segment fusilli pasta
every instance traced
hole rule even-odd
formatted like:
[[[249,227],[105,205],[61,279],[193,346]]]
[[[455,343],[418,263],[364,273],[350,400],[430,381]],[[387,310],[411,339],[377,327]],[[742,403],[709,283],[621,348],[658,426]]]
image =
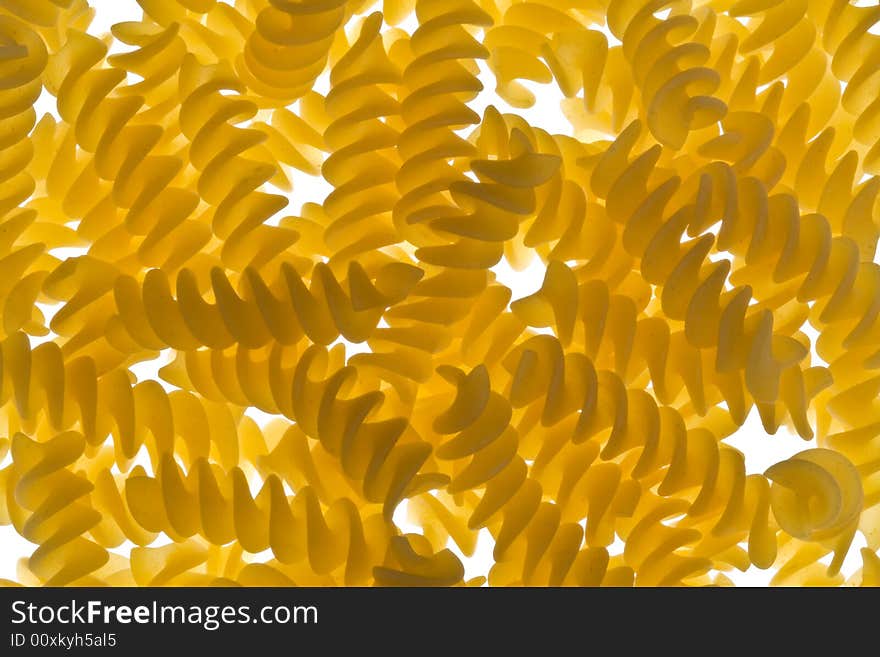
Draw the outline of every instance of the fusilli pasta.
[[[768,570],[780,585],[880,585],[880,268],[875,261],[880,225],[880,10],[847,0],[138,0],[143,15],[95,35],[88,0],[0,0],[0,419],[0,520],[37,547],[18,564],[18,583],[29,585],[729,586],[750,569]],[[764,470],[731,444],[754,410],[767,434],[791,430],[804,447]],[[554,134],[527,112],[555,93],[571,130]],[[498,267],[525,270],[538,262],[544,278],[529,294],[509,284]],[[327,194],[287,209],[303,177],[320,179]],[[473,573],[469,559],[485,539],[493,546],[491,565]],[[494,85],[498,106],[485,103],[487,81]],[[163,364],[154,377],[141,374],[149,362]],[[48,98],[57,111],[36,116]]]

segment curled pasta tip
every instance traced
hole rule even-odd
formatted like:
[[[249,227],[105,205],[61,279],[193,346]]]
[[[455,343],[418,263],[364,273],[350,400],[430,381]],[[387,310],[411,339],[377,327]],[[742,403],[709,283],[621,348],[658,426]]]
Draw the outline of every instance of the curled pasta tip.
[[[861,553],[863,560],[862,577],[861,586],[868,587],[875,587],[880,586],[880,557],[868,548],[862,548]]]
[[[770,501],[774,516],[782,529],[791,535],[804,540],[817,541],[832,538],[840,534],[853,531],[863,507],[864,499],[863,487],[858,471],[846,457],[836,451],[821,448],[803,451],[785,461],[778,463],[767,470],[766,476],[773,482],[770,489]]]
[[[449,586],[461,583],[464,575],[464,568],[459,559],[450,550],[445,549],[435,554],[422,552],[431,549],[413,536],[394,537],[389,545],[389,552],[386,565],[374,567],[373,573],[378,586]],[[420,546],[423,551],[417,551]]]

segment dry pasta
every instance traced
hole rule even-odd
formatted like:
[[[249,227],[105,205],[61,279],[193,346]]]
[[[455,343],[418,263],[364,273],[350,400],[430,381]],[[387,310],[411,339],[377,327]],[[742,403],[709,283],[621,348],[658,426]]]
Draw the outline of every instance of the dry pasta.
[[[848,0],[230,0],[139,0],[141,16],[95,35],[88,0],[0,0],[0,420],[0,521],[36,546],[7,585],[633,586],[733,585],[742,571],[767,570],[778,585],[880,585],[880,269],[875,261],[880,225],[880,45],[878,9]],[[754,411],[768,435],[791,430],[804,448],[763,470],[730,443]],[[559,95],[569,134],[551,133],[527,112],[548,91]],[[505,282],[498,264],[522,271],[537,262],[545,272],[537,290],[525,295]],[[289,201],[305,175],[322,179],[329,192],[295,207]],[[493,546],[491,563],[473,573],[468,559],[487,538]],[[141,364],[158,361],[158,375],[143,378]],[[493,84],[498,107],[481,102]],[[47,97],[57,111],[36,116]]]

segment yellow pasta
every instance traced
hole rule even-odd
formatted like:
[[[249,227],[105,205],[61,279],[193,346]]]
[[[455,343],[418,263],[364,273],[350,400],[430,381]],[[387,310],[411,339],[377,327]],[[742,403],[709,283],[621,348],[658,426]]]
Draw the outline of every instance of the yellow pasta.
[[[141,12],[99,35],[88,0],[0,0],[0,414],[0,522],[36,545],[6,585],[509,586],[728,586],[760,570],[777,586],[880,585],[880,269],[875,262],[880,226],[880,41],[877,9],[849,0],[298,0],[138,0]],[[802,446],[762,468],[764,451],[779,431],[795,435]],[[561,135],[532,110],[555,97],[570,129]],[[542,277],[524,292],[501,273],[538,267]],[[751,416],[767,433],[737,450]],[[475,560],[489,542],[491,560]]]

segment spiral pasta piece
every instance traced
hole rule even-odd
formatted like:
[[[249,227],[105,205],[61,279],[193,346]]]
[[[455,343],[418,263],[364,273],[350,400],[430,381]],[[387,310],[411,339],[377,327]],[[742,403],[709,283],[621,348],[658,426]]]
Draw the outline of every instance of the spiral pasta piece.
[[[454,182],[467,183],[466,175],[454,166],[456,160],[474,154],[473,146],[454,132],[478,122],[479,118],[465,103],[483,88],[476,76],[476,60],[487,57],[486,49],[465,30],[466,25],[485,25],[491,21],[490,16],[469,0],[457,1],[452,5],[424,0],[416,4],[420,25],[408,43],[411,59],[403,72],[402,84],[407,93],[401,101],[401,115],[405,128],[400,135],[398,149],[404,160],[396,176],[396,184],[401,197],[394,206],[394,224],[407,239],[420,247],[420,259],[444,265],[454,260],[459,267],[485,268],[496,263],[501,255],[498,245],[465,236],[448,245],[448,237],[440,243],[422,226],[431,220],[453,219],[464,213],[444,197]]]
[[[27,585],[262,586],[711,586],[747,583],[757,569],[782,586],[880,585],[880,271],[876,262],[880,229],[878,8],[849,0],[526,0],[236,0],[138,0],[142,13],[98,35],[88,0],[0,1],[0,458],[0,521],[36,546],[18,565],[17,579]],[[550,121],[554,99],[565,126]]]
[[[245,83],[262,95],[286,104],[308,92],[316,79],[325,68],[330,50],[347,14],[346,0],[310,0],[302,3],[283,0],[272,0],[255,16],[253,32],[248,38],[236,64],[240,76]]]
[[[20,509],[21,515],[16,518],[23,536],[38,546],[29,559],[29,569],[48,585],[63,585],[84,577],[103,566],[108,558],[106,551],[87,537],[87,533],[100,519],[100,514],[79,499],[90,491],[92,485],[86,478],[73,472],[67,467],[77,460],[86,445],[83,437],[75,432],[59,434],[45,443],[39,443],[18,432],[13,438],[11,448],[15,466],[7,481],[7,495],[14,495],[15,504],[9,504],[9,509]]]
[[[181,390],[167,392],[155,381],[145,381],[132,385],[127,376],[118,370],[99,375],[93,360],[81,356],[66,363],[59,348],[50,341],[31,350],[24,335],[16,334],[2,342],[2,396],[0,402],[5,408],[14,407],[15,413],[9,425],[42,435],[47,431],[66,431],[75,426],[93,453],[98,451],[108,437],[113,440],[111,453],[119,465],[130,463],[144,446],[154,464],[164,452],[175,453],[187,463],[210,455],[228,468],[239,462],[241,453],[248,460],[257,453],[263,440],[260,430],[251,419],[241,414],[241,410],[205,400],[190,392]]]
[[[364,524],[353,502],[342,499],[323,512],[314,493],[307,487],[299,491],[294,499],[289,501],[277,476],[270,476],[259,493],[252,498],[245,477],[240,469],[233,469],[228,478],[220,476],[205,459],[195,463],[188,476],[184,477],[170,455],[166,455],[153,478],[134,471],[125,482],[126,502],[136,523],[153,532],[165,531],[174,536],[189,537],[197,534],[213,545],[224,545],[235,539],[245,551],[256,553],[270,548],[280,564],[291,565],[307,560],[307,572],[323,575],[342,569],[345,584],[361,584],[371,575],[370,563],[364,559],[371,552],[376,552],[376,546],[365,543],[383,540],[381,535],[365,537]]]
[[[363,24],[358,38],[331,71],[331,88],[325,100],[326,111],[332,120],[325,133],[325,140],[332,153],[323,164],[322,175],[335,189],[325,200],[323,208],[329,219],[324,235],[325,243],[333,250],[336,261],[395,243],[397,239],[391,220],[391,212],[398,197],[394,181],[400,163],[395,150],[400,134],[387,120],[400,115],[400,105],[397,99],[382,88],[399,83],[400,73],[389,57],[381,38],[382,14],[374,13],[367,17]]]

